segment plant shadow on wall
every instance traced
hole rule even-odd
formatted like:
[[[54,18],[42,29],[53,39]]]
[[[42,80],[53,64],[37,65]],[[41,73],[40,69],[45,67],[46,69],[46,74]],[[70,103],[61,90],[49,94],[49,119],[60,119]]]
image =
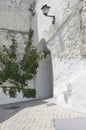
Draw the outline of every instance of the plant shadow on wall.
[[[34,89],[30,89],[29,90],[27,81],[31,80],[37,72],[37,69],[39,65],[39,61],[46,57],[50,52],[45,50],[43,50],[39,52],[37,52],[37,48],[32,44],[33,40],[33,35],[34,33],[32,29],[30,29],[28,33],[28,38],[25,49],[25,52],[22,60],[17,60],[19,59],[17,53],[17,43],[15,39],[13,37],[12,42],[12,46],[11,44],[9,48],[6,48],[5,44],[1,49],[0,47],[0,83],[2,86],[4,82],[9,81],[9,83],[13,84],[13,86],[9,87],[2,87],[3,91],[5,94],[10,96],[11,97],[16,97],[17,92],[18,93],[22,93],[23,97],[27,97],[28,98],[33,97],[33,99],[36,95],[36,90]]]

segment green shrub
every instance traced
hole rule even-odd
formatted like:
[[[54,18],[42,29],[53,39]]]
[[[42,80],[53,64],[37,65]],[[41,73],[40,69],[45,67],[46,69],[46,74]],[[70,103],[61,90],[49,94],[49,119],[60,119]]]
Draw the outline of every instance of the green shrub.
[[[18,92],[20,92],[22,88],[23,91],[24,86],[27,86],[26,81],[31,80],[36,73],[37,73],[37,69],[39,65],[39,61],[44,58],[46,57],[49,52],[50,51],[41,50],[43,51],[37,52],[37,48],[35,46],[34,47],[32,43],[33,35],[33,31],[31,28],[28,33],[28,40],[26,44],[25,51],[25,55],[24,53],[23,59],[18,61],[17,58],[18,58],[17,55],[17,42],[13,37],[12,41],[12,45],[10,45],[9,49],[8,47],[7,49],[5,45],[4,44],[3,49],[1,47],[0,52],[0,63],[1,67],[0,72],[0,84],[3,84],[7,79],[11,83],[16,87],[17,87]],[[26,90],[25,88],[24,93],[24,97],[26,92],[27,97],[31,97],[35,95],[35,90],[31,91],[33,90],[27,90],[27,93]],[[10,88],[8,93],[9,93],[10,96],[14,95],[15,97],[16,90],[13,86],[12,88]],[[5,93],[6,90],[4,89],[5,94],[6,92]]]

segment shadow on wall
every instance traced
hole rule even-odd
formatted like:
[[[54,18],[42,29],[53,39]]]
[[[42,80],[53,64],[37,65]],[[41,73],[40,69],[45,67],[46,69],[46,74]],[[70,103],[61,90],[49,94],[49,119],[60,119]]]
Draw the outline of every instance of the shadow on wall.
[[[51,53],[49,54],[48,55],[45,59],[43,59],[39,62],[39,66],[38,71],[36,78],[36,88],[37,96],[36,94],[37,98],[48,98],[53,96],[53,77],[52,64]],[[42,50],[48,50],[49,52],[49,50],[46,45],[46,40],[45,39],[41,39],[40,42],[37,47],[38,51],[38,52]]]

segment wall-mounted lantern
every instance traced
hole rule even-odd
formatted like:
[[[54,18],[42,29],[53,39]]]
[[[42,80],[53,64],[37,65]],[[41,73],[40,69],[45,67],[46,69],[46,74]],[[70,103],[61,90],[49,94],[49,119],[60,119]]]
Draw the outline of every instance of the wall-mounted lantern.
[[[55,16],[51,15],[48,15],[49,11],[51,7],[49,5],[48,7],[46,3],[43,7],[42,5],[41,11],[42,9],[43,14],[48,17],[52,17],[53,18],[52,23],[53,24],[55,24]]]

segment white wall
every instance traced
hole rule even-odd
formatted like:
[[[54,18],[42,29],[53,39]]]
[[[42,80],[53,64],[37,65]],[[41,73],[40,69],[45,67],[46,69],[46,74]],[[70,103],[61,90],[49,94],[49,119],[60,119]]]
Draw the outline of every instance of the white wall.
[[[31,0],[24,0],[26,1],[19,0],[15,0],[17,1],[13,0],[14,1],[9,0],[2,0],[4,1],[0,1],[0,19],[1,17],[0,22],[0,45],[6,45],[8,47],[11,43],[12,38],[15,37],[16,41],[17,39],[18,45],[18,49],[19,57],[22,57],[23,51],[24,53],[25,44],[24,44],[27,38],[27,31],[28,33],[30,26],[31,28],[31,15],[30,11],[27,10],[29,9],[31,4]]]
[[[4,1],[0,1],[0,19],[1,17],[0,24],[0,28],[9,29],[15,30],[18,31],[24,31],[22,32],[28,31],[31,23],[31,21],[29,20],[31,20],[30,16],[31,18],[31,14],[28,10],[30,6],[31,2],[31,0],[23,0],[25,1],[21,0],[12,0],[14,1],[8,0],[2,0]]]
[[[51,54],[48,54],[47,57],[40,61],[39,64],[38,71],[37,69],[38,72],[36,76],[36,90],[37,96],[36,94],[37,98],[49,98],[53,96],[53,76],[52,67],[52,63]],[[41,40],[37,47],[38,48],[38,52],[42,50],[48,50],[48,48],[46,46],[46,41],[43,39],[41,39]]]
[[[53,75],[54,93],[54,97],[56,102],[60,105],[62,105],[81,112],[86,113],[86,100],[85,96],[86,90],[86,83],[85,79],[86,73],[86,59],[85,61],[86,55],[86,34],[85,36],[86,31],[85,26],[86,22],[86,12],[85,7],[86,9],[86,4],[84,1],[72,0],[58,0],[51,1],[53,0],[48,0],[42,1],[44,0],[39,0],[37,5],[38,21],[38,28],[39,40],[43,39],[44,37],[47,42],[47,47],[51,50],[53,69]],[[51,15],[55,15],[56,19],[56,21],[55,25],[52,25],[52,19],[47,17],[42,14],[41,9],[41,7],[45,4],[51,6],[49,14]]]
[[[16,98],[10,98],[10,96],[9,95],[5,95],[2,90],[2,88],[0,88],[0,105],[5,104],[17,102],[30,100],[32,99],[24,98],[22,97],[22,93],[18,93],[16,94]]]
[[[28,10],[33,2],[32,0],[23,0],[25,1],[21,0],[1,0],[0,3],[0,46],[5,45],[6,45],[7,48],[12,43],[11,41],[14,36],[17,41],[18,45],[18,53],[19,59],[22,59],[24,53],[24,49],[26,45],[25,43],[27,39],[27,32],[28,32],[30,27],[32,27],[32,16],[30,11],[28,11]],[[15,98],[10,98],[9,95],[5,95],[2,91],[1,87],[0,90],[0,104],[3,104],[15,102],[27,100],[30,100],[26,98],[23,98],[21,93],[17,93],[17,97]],[[35,87],[34,82],[34,80],[30,80],[28,84],[29,88],[33,88]],[[7,83],[6,84],[7,86]]]
[[[24,49],[26,45],[25,43],[27,39],[27,33],[29,30],[29,28],[32,28],[34,30],[34,34],[33,43],[36,47],[39,42],[38,24],[38,16],[36,11],[34,10],[35,11],[35,15],[33,17],[32,14],[28,9],[30,9],[32,4],[33,4],[34,0],[2,0],[4,1],[0,1],[0,37],[0,45],[6,45],[6,47],[9,47],[11,45],[11,41],[14,36],[17,41],[18,45],[18,58],[21,59],[22,59],[24,53]],[[51,58],[49,55],[47,58],[40,62],[40,63],[37,75],[34,78],[34,79],[28,82],[28,87],[34,89],[35,87],[36,91],[36,98],[42,98],[51,97],[53,94],[53,89],[52,91],[53,86],[52,75],[52,67]],[[21,101],[28,100],[30,99],[23,98],[21,92],[19,95],[17,92],[17,96],[14,100],[14,98],[10,98],[8,95],[4,95],[1,89],[0,90],[0,104],[4,104],[8,103]],[[7,86],[7,83],[6,84]]]

